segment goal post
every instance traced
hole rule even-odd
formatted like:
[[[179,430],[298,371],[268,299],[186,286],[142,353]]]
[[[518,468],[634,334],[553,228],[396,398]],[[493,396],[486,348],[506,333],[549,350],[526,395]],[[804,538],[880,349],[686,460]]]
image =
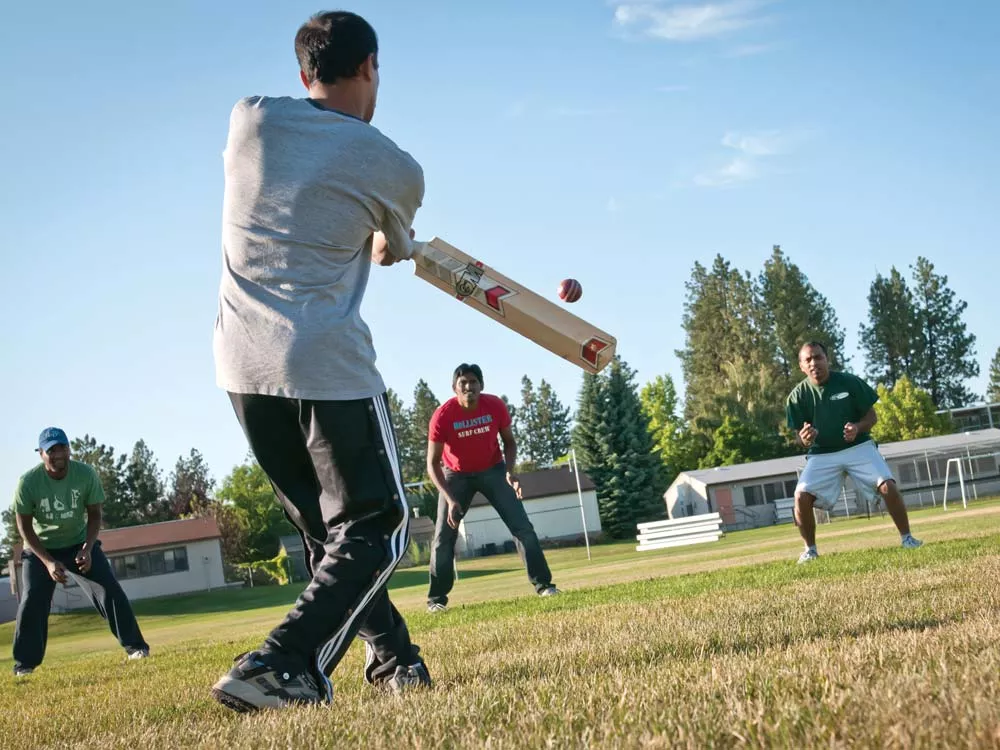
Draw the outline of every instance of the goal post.
[[[966,459],[962,456],[957,458],[948,458],[946,465],[946,469],[943,492],[943,509],[948,510],[948,490],[950,475],[950,470],[953,463],[956,465],[962,500],[963,508],[967,508],[967,498],[964,481],[964,472],[962,462]]]

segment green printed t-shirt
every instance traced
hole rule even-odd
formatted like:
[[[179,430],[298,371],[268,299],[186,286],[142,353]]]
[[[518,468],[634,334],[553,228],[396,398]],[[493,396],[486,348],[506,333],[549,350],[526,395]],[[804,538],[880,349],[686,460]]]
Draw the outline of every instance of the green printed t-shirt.
[[[86,542],[87,518],[86,506],[103,503],[105,499],[104,491],[95,470],[87,464],[70,459],[67,475],[59,481],[50,477],[41,463],[20,477],[14,499],[15,513],[33,516],[33,528],[46,549],[61,549]]]
[[[865,416],[878,400],[878,393],[861,379],[848,373],[831,371],[826,382],[821,385],[814,385],[807,377],[793,389],[786,401],[787,426],[797,432],[808,422],[818,431],[817,438],[807,452],[812,455],[836,452],[871,439],[869,432],[859,433],[852,443],[845,442],[843,435],[844,426],[850,422],[857,422]]]

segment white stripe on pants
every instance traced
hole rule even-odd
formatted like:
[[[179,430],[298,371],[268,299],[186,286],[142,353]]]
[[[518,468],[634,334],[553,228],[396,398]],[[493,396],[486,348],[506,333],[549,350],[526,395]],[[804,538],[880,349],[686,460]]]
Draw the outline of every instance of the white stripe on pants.
[[[352,631],[354,623],[358,616],[364,612],[375,596],[388,581],[405,553],[409,539],[409,509],[402,484],[396,446],[384,395],[372,398],[383,442],[392,471],[403,512],[401,522],[391,534],[389,542],[390,561],[369,589],[361,598],[350,617],[344,623],[317,652],[316,662],[319,673],[325,678],[325,672],[336,653],[343,647],[348,634]],[[330,696],[331,689],[328,683],[327,691]]]

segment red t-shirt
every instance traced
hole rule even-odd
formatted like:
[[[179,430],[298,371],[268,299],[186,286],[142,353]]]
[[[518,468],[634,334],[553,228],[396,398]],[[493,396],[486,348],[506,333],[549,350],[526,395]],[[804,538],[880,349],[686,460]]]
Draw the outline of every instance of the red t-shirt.
[[[499,432],[511,424],[511,419],[505,403],[501,398],[487,394],[480,394],[476,408],[467,411],[454,396],[437,408],[429,424],[429,440],[444,444],[443,463],[449,470],[461,472],[480,472],[491,468],[504,460],[498,439]]]

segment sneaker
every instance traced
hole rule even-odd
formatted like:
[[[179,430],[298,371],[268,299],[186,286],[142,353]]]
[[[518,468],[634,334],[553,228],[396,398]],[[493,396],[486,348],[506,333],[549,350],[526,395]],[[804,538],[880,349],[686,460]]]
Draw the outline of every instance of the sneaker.
[[[446,605],[440,603],[434,602],[428,603],[427,609],[429,613],[442,613],[448,610],[447,609]]]
[[[915,538],[911,534],[907,534],[901,538],[901,546],[905,549],[915,549],[922,546],[923,542]]]
[[[803,564],[818,559],[818,553],[815,547],[809,547],[799,556],[798,560],[798,564]]]
[[[250,652],[236,657],[234,667],[214,685],[211,691],[214,698],[223,705],[237,712],[246,713],[268,708],[281,708],[296,704],[323,703],[323,698],[315,678],[307,672],[289,672],[280,667],[272,655],[259,652]]]
[[[127,656],[128,660],[138,660],[145,659],[149,657],[149,649],[147,648],[145,649],[136,649],[129,651]]]
[[[33,668],[28,667],[16,666],[13,673],[15,677],[24,677],[34,672]]]
[[[546,597],[558,595],[562,593],[555,585],[551,585],[538,592],[538,596]]]
[[[387,680],[388,687],[395,693],[399,694],[412,689],[423,687],[429,688],[433,685],[428,671],[423,663],[421,662],[408,667],[398,666],[393,676]]]

